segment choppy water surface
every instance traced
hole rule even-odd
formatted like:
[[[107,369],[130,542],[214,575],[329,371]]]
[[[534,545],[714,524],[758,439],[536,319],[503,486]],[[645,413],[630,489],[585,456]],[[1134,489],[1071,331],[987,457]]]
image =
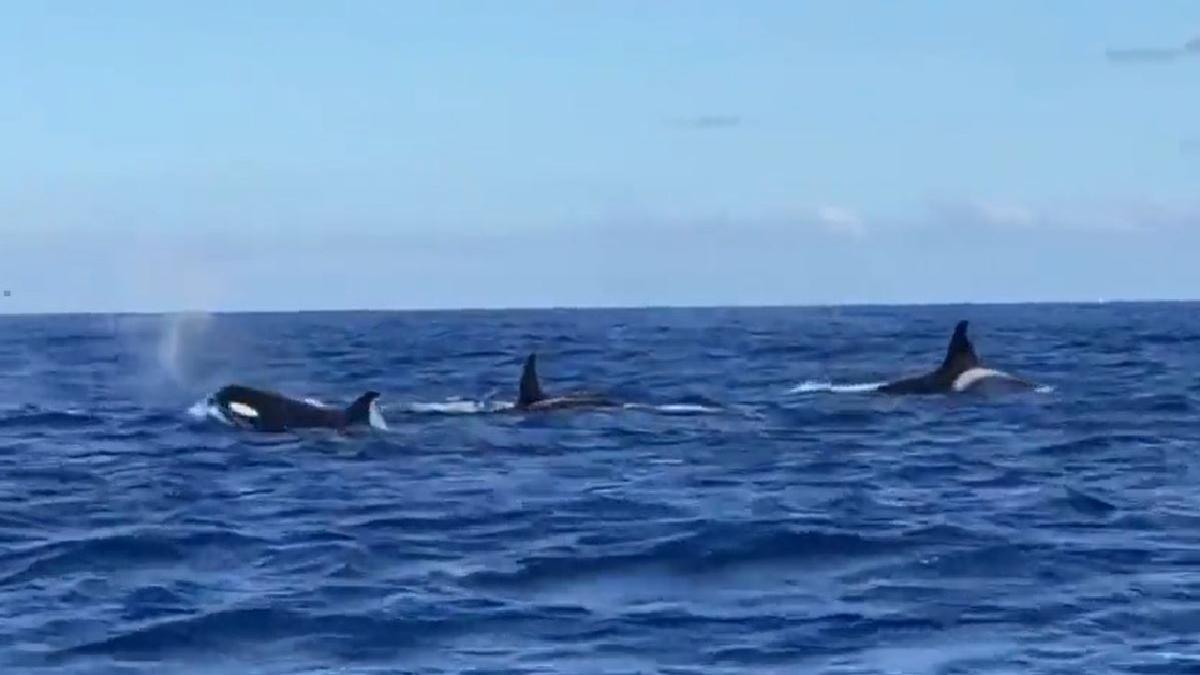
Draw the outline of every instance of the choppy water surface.
[[[1200,670],[1200,501],[1197,422],[1200,310],[1192,304],[1086,306],[595,311],[0,318],[0,668],[4,672],[122,673],[487,672],[1171,673]],[[229,428],[197,406],[209,392],[234,380],[334,404],[376,388],[389,429],[338,434],[261,435]],[[984,361],[1053,387],[1046,392],[998,397],[882,397],[856,386],[925,370],[940,362],[951,327],[964,317]],[[524,354],[536,348],[547,390],[592,388],[634,403],[617,411],[524,415],[508,411]]]

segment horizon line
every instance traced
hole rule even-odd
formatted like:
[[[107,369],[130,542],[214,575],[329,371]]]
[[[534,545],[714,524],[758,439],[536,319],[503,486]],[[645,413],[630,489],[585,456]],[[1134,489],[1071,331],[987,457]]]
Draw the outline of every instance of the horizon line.
[[[1080,300],[1076,299],[1047,300],[919,301],[890,302],[882,301],[853,301],[837,303],[811,303],[779,304],[769,303],[725,304],[567,305],[529,305],[481,307],[412,307],[275,309],[168,309],[146,310],[42,310],[11,312],[0,309],[0,317],[146,316],[195,315],[248,315],[401,313],[405,314],[484,313],[567,311],[587,312],[606,311],[703,310],[744,309],[830,309],[853,308],[931,308],[929,307],[1043,305],[1152,304],[1187,304],[1200,302],[1200,298],[1160,297]]]

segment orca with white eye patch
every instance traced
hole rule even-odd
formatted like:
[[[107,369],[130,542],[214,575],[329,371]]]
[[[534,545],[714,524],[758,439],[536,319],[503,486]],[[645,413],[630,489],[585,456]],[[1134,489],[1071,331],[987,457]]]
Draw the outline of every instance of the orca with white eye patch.
[[[379,417],[374,405],[380,394],[373,391],[366,392],[344,409],[327,407],[291,398],[277,392],[261,390],[241,385],[229,385],[222,388],[208,399],[232,422],[238,426],[269,432],[281,432],[293,429],[314,428],[327,428],[341,431],[351,427],[371,425],[373,418]]]

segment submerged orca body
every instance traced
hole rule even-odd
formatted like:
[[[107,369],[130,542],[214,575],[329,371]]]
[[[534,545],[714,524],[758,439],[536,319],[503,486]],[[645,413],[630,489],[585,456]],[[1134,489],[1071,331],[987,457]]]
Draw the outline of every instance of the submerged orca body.
[[[1026,391],[1034,388],[1033,384],[1005,372],[984,367],[967,336],[968,321],[963,320],[958,323],[951,338],[944,361],[938,368],[927,374],[911,378],[898,380],[879,386],[877,391],[890,394],[931,394],[957,392],[1001,392]]]
[[[290,398],[276,392],[260,390],[240,385],[228,385],[216,392],[210,399],[233,423],[260,431],[277,432],[305,428],[327,428],[341,430],[354,426],[370,424],[372,407],[380,393],[372,391],[366,392],[345,409],[329,408]]]
[[[580,408],[617,408],[620,404],[604,396],[590,393],[575,393],[558,396],[547,396],[541,387],[536,368],[536,354],[531,353],[525,361],[519,385],[519,394],[514,409],[520,411],[538,411]]]

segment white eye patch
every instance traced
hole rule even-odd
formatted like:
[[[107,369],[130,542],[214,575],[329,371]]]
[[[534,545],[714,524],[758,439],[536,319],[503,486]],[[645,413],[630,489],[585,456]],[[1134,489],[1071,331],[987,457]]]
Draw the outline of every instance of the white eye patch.
[[[259,416],[258,410],[238,401],[230,401],[229,406],[230,410],[236,414],[245,417],[255,418]]]

